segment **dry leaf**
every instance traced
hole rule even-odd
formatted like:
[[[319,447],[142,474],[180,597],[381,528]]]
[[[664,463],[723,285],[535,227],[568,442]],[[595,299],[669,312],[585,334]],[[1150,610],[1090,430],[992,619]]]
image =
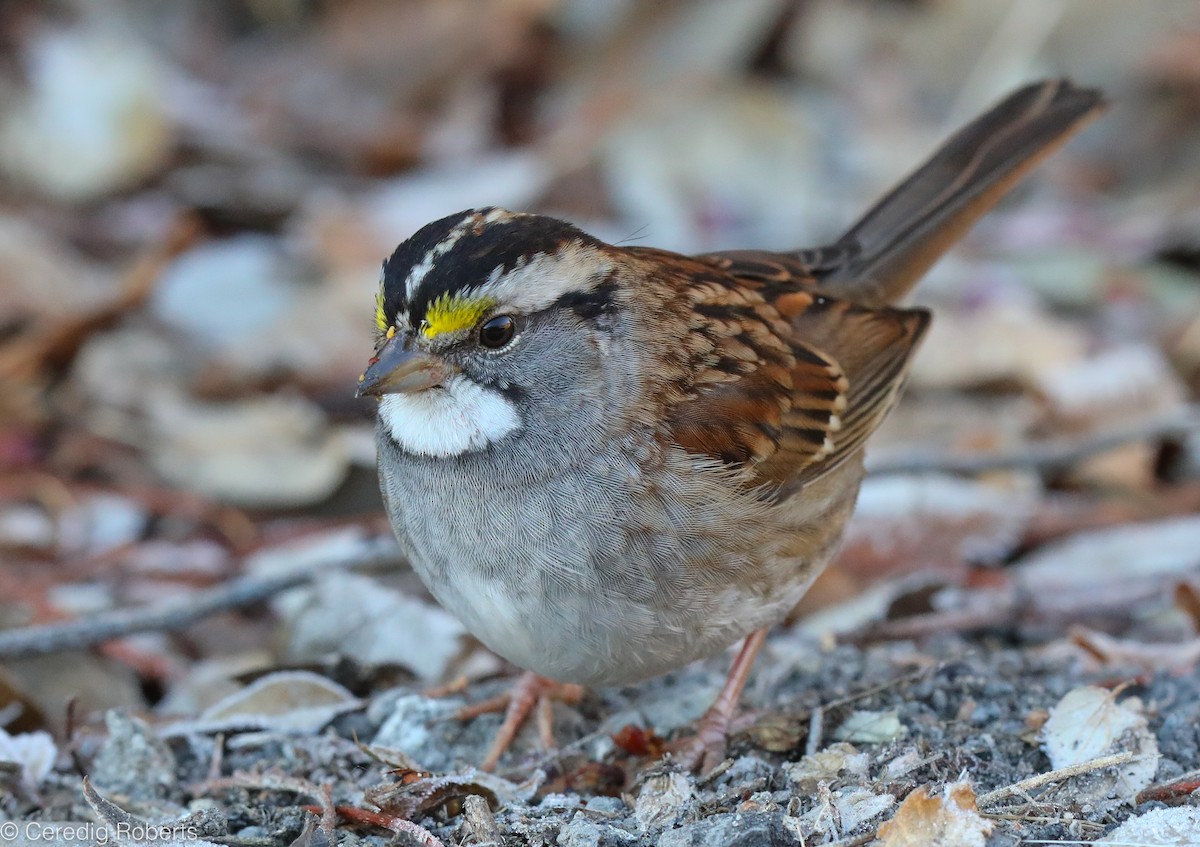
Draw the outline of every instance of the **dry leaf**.
[[[672,772],[653,776],[647,779],[640,790],[634,805],[634,815],[642,832],[659,827],[675,819],[683,810],[684,805],[693,797],[691,782],[681,774]]]
[[[1001,380],[1015,380],[1035,383],[1052,368],[1069,365],[1080,360],[1086,347],[1084,333],[1074,325],[1055,319],[1027,305],[1005,303],[984,310],[943,315],[941,320],[934,321],[913,364],[911,375],[913,384],[922,388],[948,388],[970,386]]]
[[[1193,632],[1200,633],[1200,583],[1195,583],[1188,581],[1183,581],[1176,585],[1173,594],[1176,607],[1186,614],[1190,621]]]
[[[893,808],[896,803],[895,796],[887,793],[877,794],[871,789],[857,786],[848,786],[833,793],[833,807],[836,813],[841,833],[853,832],[869,821],[881,816]]]
[[[1117,703],[1116,692],[1092,686],[1084,686],[1068,692],[1051,711],[1042,731],[1043,747],[1054,769],[1087,763],[1101,757],[1127,751],[1136,752],[1137,758],[1119,767],[1085,773],[1042,795],[1043,801],[1052,795],[1072,804],[1091,802],[1101,807],[1133,801],[1139,791],[1151,784],[1158,767],[1159,756],[1157,740],[1151,731],[1135,697]]]
[[[901,804],[892,820],[880,826],[878,836],[883,847],[984,847],[987,835],[993,830],[993,823],[978,814],[975,792],[967,782],[959,782],[945,786],[941,795],[930,797],[927,787],[923,786],[909,794]]]
[[[849,743],[839,742],[813,754],[807,755],[787,769],[787,778],[797,791],[808,793],[815,791],[820,781],[831,782],[842,776],[860,781],[866,779],[868,774],[869,758],[867,754],[859,751]]]
[[[1015,549],[1040,496],[1038,480],[1027,476],[1007,476],[1002,482],[964,479],[950,475],[922,474],[868,478],[863,485],[836,565],[844,572],[854,574],[860,582],[876,581],[880,576],[934,569],[940,572],[958,573],[965,562],[997,561]]]
[[[1059,366],[1043,374],[1036,387],[1047,403],[1052,419],[1066,426],[1078,429],[1090,429],[1116,422],[1125,422],[1178,409],[1185,395],[1185,390],[1161,351],[1145,344],[1111,349],[1089,359]]]
[[[348,459],[319,406],[301,397],[277,394],[254,397],[238,403],[202,403],[180,396],[163,396],[151,411],[155,430],[150,457],[156,468],[170,482],[223,501],[252,506],[297,506],[324,501],[342,481],[348,469]]]
[[[87,261],[65,240],[59,240],[47,230],[17,216],[0,214],[0,291],[4,292],[0,305],[0,322],[9,323],[25,320],[53,321],[97,310],[110,303],[117,293],[117,285],[111,274],[95,263]]]
[[[28,77],[29,87],[16,102],[7,102],[0,128],[0,165],[12,179],[52,197],[69,201],[88,200],[131,185],[157,171],[172,149],[172,130],[167,113],[165,81],[176,72],[129,30],[112,21],[107,25],[83,25],[68,29],[39,27],[20,57]],[[96,16],[97,22],[109,16]]]
[[[387,813],[405,819],[418,817],[451,801],[461,801],[472,795],[485,798],[490,806],[494,808],[528,800],[536,790],[544,774],[538,770],[528,781],[517,784],[496,775],[469,768],[458,774],[438,775],[417,771],[407,771],[393,774],[395,778],[385,783],[369,787],[364,792],[364,799]]]
[[[1115,752],[1118,739],[1128,731],[1145,732],[1147,725],[1145,717],[1127,701],[1118,703],[1115,692],[1093,686],[1083,686],[1067,693],[1051,711],[1050,716],[1043,728],[1043,744],[1051,764],[1056,769],[1084,763]]]
[[[108,829],[108,835],[112,842],[120,847],[220,847],[215,843],[198,837],[198,827],[193,816],[166,823],[153,823],[133,815],[99,794],[85,776],[82,787],[85,800]]]
[[[209,732],[254,729],[268,729],[280,732],[310,733],[317,731],[339,715],[358,708],[363,704],[346,689],[318,674],[305,671],[281,671],[264,676],[237,692],[222,699],[205,710],[197,721],[177,724],[170,728],[171,734],[199,731]]]
[[[1104,606],[1127,608],[1138,599],[1159,594],[1165,579],[1194,572],[1196,565],[1196,551],[1200,549],[1200,517],[1186,516],[1092,531],[1045,545],[1019,562],[1013,570],[1016,584],[1042,614],[1060,616],[1081,609],[1093,612]]]

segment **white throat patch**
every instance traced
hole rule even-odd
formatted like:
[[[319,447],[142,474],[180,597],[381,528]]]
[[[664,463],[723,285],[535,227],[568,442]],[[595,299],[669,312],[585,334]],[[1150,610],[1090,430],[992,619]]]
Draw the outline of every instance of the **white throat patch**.
[[[443,458],[481,449],[519,427],[521,422],[514,406],[508,399],[460,375],[448,381],[445,386],[411,394],[386,394],[381,398],[378,415],[400,447],[410,453]]]

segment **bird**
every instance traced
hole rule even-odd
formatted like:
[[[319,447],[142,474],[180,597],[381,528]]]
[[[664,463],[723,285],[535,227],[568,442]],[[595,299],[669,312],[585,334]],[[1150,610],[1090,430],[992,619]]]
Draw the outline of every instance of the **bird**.
[[[356,392],[377,399],[377,467],[386,511],[402,551],[434,597],[488,648],[526,672],[514,688],[501,729],[482,765],[493,768],[539,697],[575,688],[634,684],[742,644],[725,685],[677,756],[686,767],[710,768],[723,757],[728,728],[765,633],[794,607],[837,550],[864,475],[864,445],[895,403],[932,314],[901,302],[934,262],[1030,170],[1106,107],[1102,93],[1064,80],[1045,80],[1022,86],[958,131],[836,240],[823,247],[790,251],[736,250],[690,256],[651,247],[610,245],[561,219],[488,207],[454,213],[421,227],[383,262],[375,313],[376,345]]]

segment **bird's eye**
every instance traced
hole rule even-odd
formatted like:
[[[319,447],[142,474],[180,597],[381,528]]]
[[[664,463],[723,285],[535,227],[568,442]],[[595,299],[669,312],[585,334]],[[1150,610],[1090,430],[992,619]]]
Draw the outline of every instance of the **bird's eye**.
[[[514,335],[516,326],[513,318],[507,315],[499,315],[488,320],[480,327],[479,336],[479,342],[483,347],[491,349],[498,349],[503,347],[511,341]]]

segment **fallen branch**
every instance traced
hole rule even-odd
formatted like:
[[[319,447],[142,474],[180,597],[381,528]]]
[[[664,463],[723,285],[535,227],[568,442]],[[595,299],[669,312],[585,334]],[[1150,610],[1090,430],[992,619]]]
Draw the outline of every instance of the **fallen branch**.
[[[0,659],[9,659],[90,647],[117,638],[148,631],[176,631],[214,614],[260,602],[288,589],[305,583],[330,570],[380,566],[401,562],[397,547],[387,543],[374,545],[365,554],[322,561],[281,574],[241,576],[211,589],[198,591],[183,600],[156,607],[140,607],[107,611],[72,621],[0,631]]]
[[[1075,776],[1125,764],[1139,757],[1138,753],[1130,751],[1120,753],[1098,758],[1085,762],[1046,772],[992,791],[978,798],[977,805],[981,809],[994,804],[1015,794],[1026,793],[1030,790]]]
[[[867,462],[868,473],[873,476],[934,472],[972,475],[1001,470],[1026,469],[1052,470],[1064,468],[1091,456],[1134,442],[1181,436],[1200,429],[1200,406],[1190,405],[1173,413],[1106,431],[1075,438],[1056,439],[1026,443],[1011,449],[985,453],[949,454],[912,453],[905,455],[883,456],[876,460]]]

